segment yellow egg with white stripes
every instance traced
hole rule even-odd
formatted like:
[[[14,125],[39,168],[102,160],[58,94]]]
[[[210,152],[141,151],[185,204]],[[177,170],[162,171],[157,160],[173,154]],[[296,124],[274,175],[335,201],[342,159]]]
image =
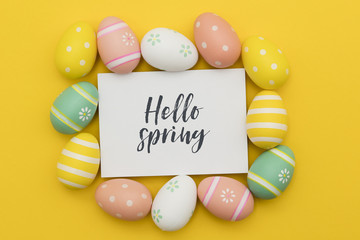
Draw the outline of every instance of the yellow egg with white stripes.
[[[58,180],[62,183],[67,187],[71,189],[82,189],[88,187],[92,183],[96,176],[99,168],[100,162],[100,156],[99,145],[97,140],[92,134],[86,133],[80,133],[74,137],[67,143],[65,147],[62,151],[59,160],[57,164],[57,174]]]
[[[258,93],[255,97],[250,105],[247,115],[246,124],[247,133],[249,138],[252,143],[261,148],[265,149],[269,149],[275,147],[281,143],[284,139],[286,135],[288,126],[287,125],[287,112],[284,106],[284,103],[280,95],[273,91],[265,90]]]

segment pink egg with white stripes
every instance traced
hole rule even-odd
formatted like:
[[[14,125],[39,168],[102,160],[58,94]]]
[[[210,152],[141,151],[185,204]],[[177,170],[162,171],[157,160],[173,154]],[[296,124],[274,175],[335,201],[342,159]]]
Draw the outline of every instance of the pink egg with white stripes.
[[[151,194],[147,188],[142,184],[136,181],[128,179],[114,179],[103,182],[99,185],[97,189],[95,194],[95,198],[97,203],[104,211],[113,216],[120,219],[131,221],[135,221],[143,218],[149,213],[152,203],[152,198]]]
[[[198,196],[200,200],[207,209],[214,215],[222,219],[232,221],[238,221],[244,219],[252,213],[254,206],[254,200],[252,195],[248,188],[244,185],[238,181],[234,179],[226,177],[221,177],[218,176],[214,177],[208,177],[201,181],[198,187]]]
[[[99,26],[97,33],[97,41],[99,54],[103,62],[110,71],[117,73],[129,73],[133,71],[138,64],[141,56],[139,43],[134,33],[131,29],[125,22],[120,19],[116,17],[108,17],[103,19]]]

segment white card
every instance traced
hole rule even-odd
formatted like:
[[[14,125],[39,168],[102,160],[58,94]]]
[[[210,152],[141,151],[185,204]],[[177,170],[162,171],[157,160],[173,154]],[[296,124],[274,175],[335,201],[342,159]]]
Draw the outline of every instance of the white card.
[[[148,72],[138,72],[122,75],[109,73],[98,75],[100,131],[101,161],[101,177],[152,176],[188,174],[186,175],[213,174],[247,173],[248,169],[247,137],[245,125],[246,119],[245,73],[244,69],[222,69],[220,70],[194,70],[182,72],[166,72],[162,71]]]

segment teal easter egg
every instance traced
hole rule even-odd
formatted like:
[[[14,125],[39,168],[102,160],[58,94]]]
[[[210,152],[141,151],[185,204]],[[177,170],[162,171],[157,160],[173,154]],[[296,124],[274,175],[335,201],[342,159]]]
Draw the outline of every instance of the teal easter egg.
[[[279,146],[264,152],[255,160],[250,169],[248,173],[247,180],[249,188],[252,193],[256,197],[264,199],[270,199],[274,198],[278,196],[283,192],[284,192],[291,180],[294,172],[295,164],[295,158],[294,154],[290,148],[283,145],[279,145]]]
[[[53,104],[50,111],[50,119],[53,126],[58,132],[65,134],[72,134],[77,133],[81,131],[90,123],[94,116],[96,112],[98,103],[98,92],[96,87],[92,84],[88,82],[80,82],[73,85],[64,90],[56,99]]]

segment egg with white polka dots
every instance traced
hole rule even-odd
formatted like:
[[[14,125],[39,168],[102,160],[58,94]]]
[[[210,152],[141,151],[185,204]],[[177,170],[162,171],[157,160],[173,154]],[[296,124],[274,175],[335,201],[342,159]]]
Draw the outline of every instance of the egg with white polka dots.
[[[224,68],[232,66],[238,59],[240,55],[241,50],[241,46],[239,38],[235,31],[228,22],[219,16],[215,14],[211,13],[204,13],[197,17],[194,23],[194,32],[195,42],[198,49],[201,55],[207,63],[216,68]]]
[[[246,71],[251,80],[259,87],[265,89],[276,89],[280,87],[287,81],[289,77],[290,71],[289,63],[282,50],[270,41],[260,36],[254,36],[249,38],[243,43],[242,50],[242,60]]]
[[[184,175],[180,175],[175,177],[171,179],[160,189],[155,198],[153,203],[151,212],[153,220],[157,227],[164,231],[175,231],[180,229],[184,227],[190,220],[192,216],[195,209],[197,197],[197,191],[196,184],[192,178],[188,176]]]
[[[134,221],[139,220],[147,216],[150,210],[152,202],[152,197],[150,191],[142,184],[136,181],[128,179],[114,179],[103,182],[99,185],[96,191],[95,196],[96,201],[99,207],[112,216],[120,219],[130,221]]]
[[[55,60],[56,66],[60,73],[66,77],[72,79],[77,79],[86,76],[90,72],[94,65],[96,59],[97,53],[97,48],[96,43],[95,32],[92,26],[85,22],[77,22],[68,28],[61,38],[58,44],[56,49]]]
[[[168,71],[184,71],[193,67],[197,63],[198,59],[198,53],[196,48],[194,44],[186,37],[182,34],[176,31],[166,28],[155,28],[146,33],[141,42],[141,49],[142,55],[146,62],[150,65],[158,69]]]

